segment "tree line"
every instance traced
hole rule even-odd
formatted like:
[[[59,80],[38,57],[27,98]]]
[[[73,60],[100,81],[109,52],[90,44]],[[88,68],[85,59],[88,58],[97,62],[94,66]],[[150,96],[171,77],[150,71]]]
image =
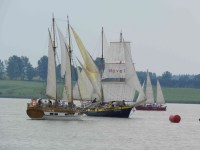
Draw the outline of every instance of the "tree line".
[[[19,57],[15,55],[11,56],[9,59],[5,61],[0,60],[0,79],[22,80],[30,80],[28,81],[35,80],[46,81],[47,77],[47,72],[48,58],[47,56],[43,56],[39,59],[37,63],[37,67],[33,67],[30,62],[28,58],[24,56]],[[160,76],[156,76],[156,73],[154,73],[150,72],[150,74],[151,80],[153,85],[156,85],[156,81],[158,78],[160,82],[163,87],[174,87],[195,88],[200,88],[200,74],[194,75],[185,74],[183,75],[172,75],[172,73],[168,71],[166,71]],[[142,71],[138,71],[137,74],[141,83],[142,84],[146,78],[146,72]],[[57,80],[60,81],[62,80],[61,77],[60,71],[61,67],[59,63],[56,68]],[[76,81],[77,79],[77,73],[75,67],[72,66],[72,68],[73,80]],[[102,59],[98,58],[94,61],[101,70],[102,66],[104,69],[104,65],[101,64],[101,60]]]

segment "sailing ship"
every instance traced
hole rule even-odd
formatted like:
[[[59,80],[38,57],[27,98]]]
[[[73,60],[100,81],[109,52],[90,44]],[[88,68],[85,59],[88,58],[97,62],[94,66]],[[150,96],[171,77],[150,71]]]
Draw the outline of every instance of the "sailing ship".
[[[136,109],[137,110],[141,110],[158,111],[166,111],[166,107],[167,107],[165,104],[165,100],[163,94],[160,84],[159,80],[157,78],[157,95],[155,101],[154,99],[153,90],[151,81],[150,76],[148,70],[147,72],[146,85],[146,89],[144,88],[145,83],[143,83],[143,90],[145,90],[145,94],[146,94],[147,101],[141,105],[137,106]]]
[[[74,103],[72,77],[72,50],[70,44],[71,43],[70,38],[70,30],[69,19],[68,22],[68,27],[69,39],[68,44],[64,36],[59,28],[57,26],[57,30],[60,41],[61,57],[61,75],[63,79],[64,83],[63,87],[62,100],[59,100],[57,92],[56,70],[56,57],[57,51],[56,53],[55,35],[56,37],[55,28],[55,20],[54,18],[52,19],[53,25],[53,33],[51,34],[49,30],[49,34],[48,56],[48,72],[47,76],[46,95],[48,98],[48,100],[36,99],[32,99],[32,101],[28,104],[27,109],[26,111],[28,116],[32,119],[38,119],[59,120],[80,120],[82,119],[83,109],[79,107],[77,107]]]
[[[88,53],[81,53],[83,57],[85,64],[81,65],[83,69],[82,73],[87,75],[91,84],[90,87],[93,90],[89,90],[90,99],[94,100],[86,106],[86,115],[88,116],[109,117],[113,117],[128,118],[132,109],[138,105],[146,100],[141,86],[136,73],[134,65],[132,62],[130,42],[126,42],[122,40],[122,32],[120,35],[120,42],[110,42],[110,46],[106,46],[105,55],[105,59],[103,56],[103,46],[104,48],[103,39],[104,36],[103,31],[102,27],[102,57],[101,59],[103,63],[105,60],[105,66],[104,70],[99,70],[92,59],[89,55],[84,55]],[[133,99],[137,92],[144,98],[134,104]],[[83,45],[78,47],[84,51]],[[85,93],[80,90],[81,96]],[[78,40],[80,45],[80,40],[76,39]]]

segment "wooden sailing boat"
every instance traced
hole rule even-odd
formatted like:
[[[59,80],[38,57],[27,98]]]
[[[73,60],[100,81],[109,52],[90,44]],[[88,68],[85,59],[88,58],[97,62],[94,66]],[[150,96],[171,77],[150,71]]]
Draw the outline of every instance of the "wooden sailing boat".
[[[77,42],[82,53],[83,59],[86,65],[81,65],[85,74],[87,74],[93,88],[92,92],[88,95],[91,95],[91,99],[95,99],[86,107],[86,115],[90,116],[109,117],[115,117],[128,118],[132,108],[141,103],[145,101],[145,97],[137,76],[132,60],[130,52],[130,42],[126,42],[122,41],[122,33],[120,42],[112,42],[110,46],[106,51],[105,64],[105,69],[101,77],[100,72],[97,68],[94,62],[90,56],[85,49],[80,40],[76,35],[74,31],[75,38]],[[136,103],[132,103],[136,91],[143,95],[143,99]],[[127,104],[127,101],[132,102],[131,104]],[[111,57],[111,56],[116,55],[112,60]],[[104,59],[102,55],[102,60]],[[103,36],[103,29],[102,34]]]
[[[64,38],[63,34],[61,32],[58,27],[58,33],[60,41],[61,49],[62,60],[61,61],[61,74],[64,80],[63,93],[63,100],[61,104],[61,102],[58,98],[57,93],[56,70],[56,55],[55,34],[55,22],[53,17],[53,34],[52,36],[49,30],[49,40],[48,61],[48,73],[47,77],[46,96],[47,96],[49,100],[47,101],[52,102],[53,100],[53,104],[49,103],[44,103],[44,99],[42,103],[41,101],[43,100],[35,100],[33,99],[31,103],[28,103],[27,110],[27,115],[32,119],[40,119],[61,120],[80,120],[81,118],[82,110],[80,107],[76,107],[74,103],[73,102],[73,95],[72,78],[72,74],[71,70],[72,66],[71,57],[72,49],[71,51],[70,41],[69,20],[68,23],[69,41],[69,45],[67,45],[67,43]]]
[[[136,109],[137,110],[145,110],[162,111],[166,111],[166,107],[168,107],[164,105],[165,103],[165,102],[162,90],[158,79],[157,80],[157,93],[156,100],[154,100],[153,90],[151,81],[150,76],[148,71],[147,71],[146,88],[145,92],[147,100],[146,102],[141,105],[137,106]],[[143,87],[144,89],[144,86]]]

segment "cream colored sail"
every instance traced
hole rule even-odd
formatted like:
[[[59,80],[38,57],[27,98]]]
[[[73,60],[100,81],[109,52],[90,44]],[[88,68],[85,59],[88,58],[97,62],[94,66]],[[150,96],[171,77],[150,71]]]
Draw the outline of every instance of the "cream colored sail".
[[[68,100],[66,101],[71,102],[73,101],[72,96],[72,91],[71,93],[72,88],[72,84],[71,79],[72,81],[71,72],[71,65],[69,53],[68,47],[64,37],[62,33],[58,27],[57,26],[58,30],[58,33],[60,41],[61,51],[61,75],[64,79],[63,94],[63,100]]]
[[[52,41],[51,36],[49,31],[49,40],[48,55],[48,64],[47,79],[46,94],[49,98],[54,99],[58,98],[57,97],[56,82],[56,67],[55,56],[55,52],[53,46],[53,45]]]
[[[146,87],[146,91],[145,92],[147,100],[145,103],[148,104],[153,104],[154,102],[153,90],[151,81],[150,76],[148,71],[147,70],[147,74]]]
[[[158,79],[157,82],[157,92],[156,103],[159,104],[165,104],[165,102],[162,90]]]
[[[99,71],[94,62],[92,58],[89,54],[78,35],[77,34],[73,28],[71,27],[73,33],[77,44],[78,46],[84,61],[85,65],[83,66],[82,66],[86,74],[90,80],[90,82],[91,82],[94,89],[94,91],[96,95],[97,100],[102,100],[101,87],[101,79]]]
[[[89,80],[84,71],[83,69],[80,73],[80,69],[77,67],[78,80],[77,81],[76,88],[74,89],[77,89],[79,93],[79,97],[80,95],[79,99],[84,100],[91,100],[92,98],[92,94],[93,88]]]

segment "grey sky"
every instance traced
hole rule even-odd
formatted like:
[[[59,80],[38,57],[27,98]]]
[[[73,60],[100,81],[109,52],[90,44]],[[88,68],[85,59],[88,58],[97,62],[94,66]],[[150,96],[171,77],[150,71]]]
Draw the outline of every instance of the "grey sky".
[[[1,51],[0,60],[7,60],[11,55],[23,56],[27,56],[35,68],[39,58],[44,55],[47,55],[48,39],[48,28],[51,24],[51,20],[53,12],[59,23],[63,27],[66,25],[64,21],[60,21],[60,19],[66,20],[67,15],[69,15],[71,24],[78,33],[91,55],[95,57],[100,54],[99,49],[101,27],[104,26],[104,30],[107,37],[108,41],[114,41],[119,40],[119,34],[121,30],[125,40],[132,42],[132,53],[135,66],[137,71],[146,71],[147,69],[160,75],[165,71],[169,71],[173,74],[200,74],[199,66],[200,62],[199,56],[200,54],[200,8],[200,0],[0,0],[0,53]]]

